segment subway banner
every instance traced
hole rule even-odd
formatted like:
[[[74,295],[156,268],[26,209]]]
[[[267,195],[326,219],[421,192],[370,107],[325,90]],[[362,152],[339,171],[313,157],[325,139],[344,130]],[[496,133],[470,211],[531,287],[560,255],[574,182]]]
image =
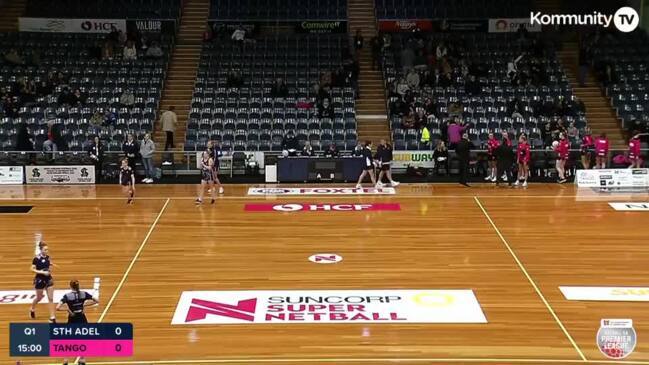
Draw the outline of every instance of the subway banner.
[[[577,170],[577,175],[575,181],[578,187],[598,188],[612,188],[635,187],[649,187],[649,169],[643,168],[639,169],[604,169],[582,170]]]
[[[26,184],[95,184],[95,165],[81,165],[79,166],[26,166]]]
[[[472,290],[440,290],[426,289],[424,290],[261,290],[239,291],[185,291],[181,295],[172,320],[171,325],[225,325],[248,324],[288,324],[305,323],[316,324],[383,323],[488,323],[479,303]]]
[[[532,24],[529,18],[498,18],[496,19],[489,19],[488,32],[493,33],[503,33],[514,32],[518,31],[519,27],[522,25],[526,28],[528,32],[541,32],[543,27],[539,24]]]
[[[125,32],[127,31],[126,20],[122,19],[73,19],[51,18],[33,18],[21,17],[19,20],[19,31],[24,32],[40,32],[63,33],[110,33],[113,28]]]
[[[430,168],[434,168],[433,151],[431,150],[424,150],[422,151],[394,151],[393,154],[392,168],[397,169],[405,169],[409,167]]]

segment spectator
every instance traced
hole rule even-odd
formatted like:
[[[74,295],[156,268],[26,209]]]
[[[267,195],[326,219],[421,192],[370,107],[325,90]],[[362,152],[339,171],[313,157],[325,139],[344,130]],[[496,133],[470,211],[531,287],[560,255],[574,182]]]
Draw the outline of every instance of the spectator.
[[[81,93],[80,89],[75,89],[75,90],[70,99],[72,103],[71,102],[71,106],[83,106],[85,103],[85,98]]]
[[[299,141],[295,137],[293,131],[289,130],[283,139],[282,144],[283,156],[296,156],[299,148]]]
[[[127,34],[125,33],[121,30],[119,30],[117,34],[117,41],[119,46],[124,46],[126,43],[128,39]]]
[[[440,61],[448,55],[448,49],[445,44],[444,42],[440,42],[436,48],[435,55],[436,53],[436,58],[438,62]]]
[[[131,107],[134,105],[135,101],[135,97],[131,89],[126,89],[122,94],[120,97],[119,102],[123,107]]]
[[[306,157],[310,157],[314,156],[314,151],[309,141],[306,141],[301,153],[301,155]]]
[[[96,129],[100,128],[103,123],[104,125],[104,116],[101,111],[97,110],[96,110],[90,119],[89,123]]]
[[[15,97],[6,97],[5,100],[3,109],[4,111],[4,115],[5,117],[14,118],[18,118],[20,106],[18,102],[18,98],[14,96]]]
[[[69,88],[65,87],[57,99],[57,103],[60,105],[67,105],[72,106],[76,105],[76,99],[74,95],[70,92]]]
[[[325,157],[330,158],[337,158],[339,155],[339,151],[335,143],[331,143],[329,146],[329,147],[325,152]]]
[[[405,115],[408,111],[408,107],[403,101],[401,97],[398,97],[397,99],[390,104],[390,115],[393,116],[401,116]]]
[[[391,40],[391,35],[388,33],[384,33],[382,39],[382,49],[383,51],[388,50],[392,47]]]
[[[481,93],[482,89],[479,82],[476,79],[474,75],[470,75],[468,81],[465,85],[465,92],[469,95],[473,96],[478,95]]]
[[[461,140],[462,133],[464,132],[466,128],[461,120],[459,124],[453,118],[448,126],[448,134],[449,146],[451,149],[455,149],[457,145]]]
[[[448,111],[448,115],[451,117],[457,117],[461,116],[463,112],[463,108],[461,104],[457,102],[456,102],[449,104]]]
[[[126,60],[136,60],[137,58],[137,49],[134,43],[134,42],[129,40],[124,47],[123,52],[123,59]]]
[[[410,89],[419,89],[420,79],[419,75],[414,69],[410,69],[406,77],[406,81],[409,88]]]
[[[473,147],[471,142],[469,141],[467,133],[463,133],[460,141],[456,144],[455,151],[457,157],[459,161],[459,168],[460,172],[459,177],[459,183],[463,185],[468,187],[468,180],[470,157],[470,152]]]
[[[426,124],[421,124],[421,131],[420,144],[425,147],[429,148],[430,140],[430,132]]]
[[[361,157],[363,154],[364,147],[363,142],[359,141],[358,142],[353,151],[352,150],[352,155],[356,157]]]
[[[32,137],[29,133],[26,124],[21,124],[18,129],[16,136],[16,140],[15,149],[17,151],[34,151],[34,142]]]
[[[238,26],[234,31],[231,36],[231,40],[241,48],[245,40],[246,32],[243,28],[244,27]]]
[[[575,140],[579,138],[579,131],[576,127],[574,122],[570,122],[567,130],[567,134],[570,140]]]
[[[117,120],[117,115],[109,110],[107,110],[104,115],[103,125],[109,127],[110,127],[114,126]]]
[[[361,29],[357,29],[356,32],[354,39],[355,59],[359,59],[360,53],[362,50],[364,44],[364,40]]]
[[[18,51],[14,48],[11,48],[4,56],[5,61],[11,65],[22,65],[24,64],[24,60],[20,55]]]
[[[271,89],[271,96],[275,98],[284,98],[288,97],[289,91],[287,86],[282,78],[278,78]]]
[[[322,103],[318,105],[318,116],[321,118],[333,118],[334,114],[334,109],[328,98],[325,98],[322,102]]]
[[[153,59],[158,59],[163,57],[163,53],[162,49],[158,43],[157,42],[153,42],[151,46],[146,50],[146,58]]]
[[[382,63],[381,57],[381,53],[382,45],[380,39],[376,36],[374,36],[371,40],[371,44],[372,66],[372,70],[376,70],[380,68]]]
[[[241,75],[235,70],[230,70],[228,73],[226,81],[226,87],[231,88],[238,88],[242,86],[243,82]]]
[[[403,116],[402,121],[402,128],[405,129],[410,129],[415,128],[415,118],[414,113],[412,109],[409,109],[407,115]]]
[[[433,153],[434,167],[436,175],[440,175],[440,168],[443,168],[445,172],[445,175],[447,175],[449,171],[448,159],[449,155],[444,141],[439,140],[435,149]]]
[[[401,66],[404,74],[406,74],[410,69],[414,67],[415,55],[414,51],[409,47],[406,46],[401,52],[400,58],[401,60]]]
[[[165,147],[165,151],[171,148],[175,148],[174,139],[174,135],[175,129],[177,122],[177,116],[175,112],[175,106],[169,106],[169,110],[168,110],[162,114],[160,120],[162,128],[166,135]]]
[[[135,173],[136,166],[136,158],[138,153],[140,149],[138,143],[134,138],[133,134],[129,133],[128,132],[126,141],[122,144],[122,150],[128,160],[128,164]]]
[[[394,81],[396,82],[396,92],[403,98],[410,89],[410,88],[405,77],[401,77],[398,81]]]
[[[319,81],[321,87],[330,87],[332,84],[332,73],[329,71],[325,71],[320,74]]]
[[[543,146],[546,148],[552,145],[553,139],[553,135],[550,123],[546,123],[541,131],[541,137],[543,142]]]
[[[208,43],[212,41],[214,37],[214,32],[212,28],[208,23],[205,28],[204,32],[203,33],[203,42],[207,42]]]
[[[142,164],[144,168],[145,172],[145,177],[141,182],[148,183],[154,183],[155,169],[153,161],[153,157],[155,150],[155,143],[152,141],[149,133],[146,133],[139,148],[139,152],[142,160]]]
[[[114,57],[114,47],[112,42],[106,41],[103,46],[101,52],[101,59],[104,60],[112,60]]]
[[[88,152],[91,159],[95,167],[95,176],[96,182],[100,182],[102,178],[102,169],[104,152],[105,150],[103,145],[100,140],[99,136],[94,136],[93,140]]]

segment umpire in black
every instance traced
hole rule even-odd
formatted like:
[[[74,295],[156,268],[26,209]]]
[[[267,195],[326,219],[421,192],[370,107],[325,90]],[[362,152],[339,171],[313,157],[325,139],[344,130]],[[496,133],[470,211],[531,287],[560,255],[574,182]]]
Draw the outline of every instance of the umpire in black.
[[[497,185],[501,182],[503,174],[506,176],[508,184],[511,186],[514,179],[512,168],[513,167],[515,155],[512,148],[507,144],[507,140],[503,138],[501,142],[499,147],[495,149],[495,154],[497,162]]]
[[[456,144],[455,148],[455,152],[457,157],[459,161],[459,183],[463,185],[468,187],[468,179],[470,158],[470,154],[473,147],[472,143],[469,141],[467,133],[463,133],[461,141]]]

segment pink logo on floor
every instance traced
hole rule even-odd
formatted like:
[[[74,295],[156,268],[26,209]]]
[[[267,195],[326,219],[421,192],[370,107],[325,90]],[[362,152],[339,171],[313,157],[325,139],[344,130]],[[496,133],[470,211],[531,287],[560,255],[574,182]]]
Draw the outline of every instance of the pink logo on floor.
[[[319,203],[321,204],[298,203],[288,203],[284,204],[246,204],[243,210],[250,212],[329,212],[333,211],[340,212],[367,211],[401,211],[400,204],[396,203],[366,204],[333,204]]]

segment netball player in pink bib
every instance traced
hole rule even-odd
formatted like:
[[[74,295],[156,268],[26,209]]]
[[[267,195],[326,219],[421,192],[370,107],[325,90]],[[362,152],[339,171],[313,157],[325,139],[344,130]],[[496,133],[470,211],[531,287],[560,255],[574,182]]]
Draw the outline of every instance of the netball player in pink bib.
[[[609,150],[609,141],[605,133],[603,133],[595,139],[596,167],[598,169],[606,169],[606,163],[608,158]]]

